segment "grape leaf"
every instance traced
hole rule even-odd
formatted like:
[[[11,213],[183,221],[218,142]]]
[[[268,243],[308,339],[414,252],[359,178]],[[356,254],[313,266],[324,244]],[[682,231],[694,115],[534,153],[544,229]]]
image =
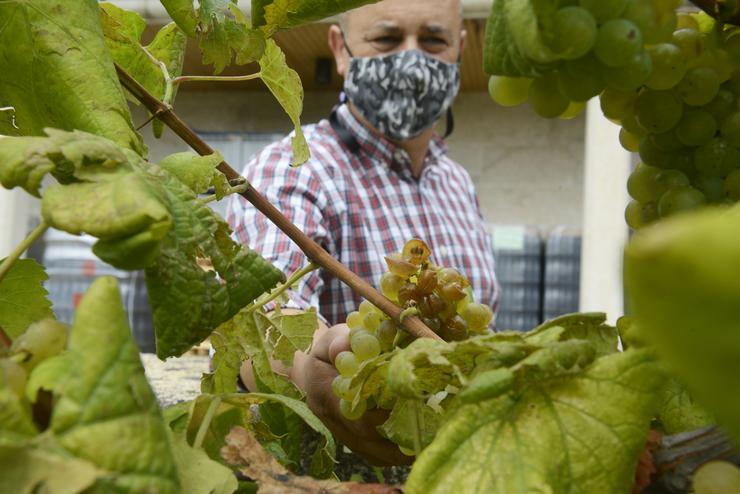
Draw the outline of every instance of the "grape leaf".
[[[265,49],[265,37],[259,30],[251,29],[248,20],[240,11],[235,0],[202,0],[200,4],[199,14],[201,34],[200,47],[203,53],[203,63],[208,64],[213,64],[216,73],[220,73],[233,59],[237,65],[243,65],[258,60],[262,55]]]
[[[675,379],[669,379],[663,391],[663,402],[658,417],[663,429],[666,434],[670,435],[702,428],[711,425],[715,423],[715,419],[699,405],[695,402],[684,385]]]
[[[136,345],[132,338],[116,281],[113,277],[101,277],[93,283],[78,307],[70,336],[69,349],[76,363],[64,381],[58,388],[60,394],[53,411],[50,428],[59,447],[112,473],[97,482],[99,488],[110,491],[141,492],[148,490],[164,493],[180,491],[177,471],[167,437],[167,430],[153,392],[147,382]],[[103,448],[102,444],[116,446]]]
[[[6,493],[25,494],[40,492],[59,494],[71,494],[85,491],[88,487],[92,486],[97,478],[107,474],[97,467],[93,463],[39,447],[24,446],[18,447],[6,447],[0,446],[0,492]]]
[[[291,28],[320,20],[369,3],[374,3],[378,0],[252,0],[252,6],[253,26],[261,28],[267,36],[271,36],[279,30]]]
[[[166,170],[196,193],[199,194],[205,193],[209,187],[219,181],[226,181],[225,176],[215,168],[223,161],[222,155],[217,152],[207,156],[198,156],[191,152],[182,152],[170,155],[162,159],[158,164],[162,168]],[[220,184],[219,188],[224,188]]]
[[[417,429],[419,432],[419,445],[421,449],[429,445],[436,435],[439,428],[442,424],[444,415],[415,400],[406,400],[400,399],[395,403],[388,419],[378,427],[378,431],[385,437],[398,445],[413,451],[415,447],[416,440],[415,436]]]
[[[76,129],[107,137],[119,145],[133,150],[142,155],[146,153],[146,148],[139,134],[135,131],[127,104],[102,34],[98,3],[94,0],[87,0],[71,2],[64,0],[9,0],[0,3],[0,58],[7,69],[0,72],[0,107],[11,106],[15,108],[15,121],[20,130],[13,128],[10,119],[4,116],[0,120],[0,135],[40,135],[45,127],[55,127],[69,130]]]
[[[635,236],[625,251],[625,287],[641,334],[669,364],[694,397],[726,428],[736,443],[740,444],[740,385],[736,377],[740,372],[740,286],[740,280],[735,274],[740,267],[740,208],[736,206],[723,210],[708,210],[666,221]]]
[[[293,362],[293,356],[296,351],[308,351],[313,340],[313,335],[318,327],[318,319],[316,309],[312,308],[307,311],[293,314],[284,314],[277,311],[268,318],[269,328],[267,334],[271,347],[271,358],[282,361],[286,366],[291,366]]]
[[[295,127],[295,134],[292,140],[293,156],[291,164],[295,166],[304,163],[309,157],[309,148],[301,129],[300,122],[300,115],[302,111],[304,94],[300,78],[296,72],[287,65],[284,54],[277,44],[272,40],[268,40],[264,53],[259,61],[260,67],[260,77],[287,113]]]
[[[195,37],[197,33],[198,19],[192,0],[161,0],[161,2],[171,17],[183,32],[185,32],[188,37]]]
[[[4,367],[0,366],[0,448],[8,446],[21,446],[25,444],[32,438],[39,433],[32,419],[32,412],[28,402],[20,399],[10,387],[5,372]],[[0,473],[2,470],[2,465],[0,465]],[[4,491],[0,490],[0,492],[12,492],[10,491]]]
[[[180,483],[184,492],[191,494],[230,494],[236,491],[238,484],[236,477],[230,469],[211,459],[205,450],[193,448],[181,435],[173,434],[170,430],[169,434],[174,458],[179,474]]]
[[[599,356],[616,352],[618,348],[618,334],[616,328],[605,323],[607,314],[601,313],[575,313],[561,316],[548,321],[526,333],[526,341],[533,344],[545,344],[558,341],[565,341],[574,339],[587,340],[592,343]]]
[[[146,48],[152,56],[161,61],[166,67],[170,77],[173,79],[182,75],[187,39],[181,29],[174,23],[169,23],[160,29],[153,40]],[[162,98],[165,103],[170,104],[174,103],[178,90],[179,85],[173,84],[170,95],[166,91]],[[152,123],[153,134],[157,138],[161,138],[164,128],[164,124],[160,119],[155,119]]]
[[[583,375],[527,388],[521,394],[504,396],[457,408],[439,431],[436,438],[418,457],[407,482],[406,490],[409,494],[458,492],[492,494],[521,492],[584,493],[622,494],[631,490],[639,455],[643,450],[651,419],[658,407],[664,378],[652,353],[645,350],[631,350],[599,358]]]
[[[44,360],[34,368],[28,377],[25,393],[27,398],[33,403],[36,403],[39,391],[43,389],[52,392],[58,392],[60,385],[70,370],[75,365],[74,356],[68,352],[64,352],[53,357]]]
[[[32,259],[20,259],[13,265],[8,273],[0,282],[0,325],[11,339],[14,339],[24,332],[31,323],[54,316],[51,310],[51,302],[47,299],[48,293],[43,286],[43,281],[48,279],[44,268]]]

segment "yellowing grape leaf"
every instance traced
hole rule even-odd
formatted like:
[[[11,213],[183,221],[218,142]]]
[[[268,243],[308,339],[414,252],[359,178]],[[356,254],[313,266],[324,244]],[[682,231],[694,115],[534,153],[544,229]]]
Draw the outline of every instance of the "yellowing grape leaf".
[[[291,28],[323,19],[366,4],[378,1],[376,0],[257,0],[252,0],[252,6],[253,26],[261,28],[267,36],[271,36],[279,30]]]
[[[44,268],[32,259],[21,259],[16,262],[4,278],[0,282],[0,325],[10,338],[14,339],[24,332],[31,323],[54,316],[51,310],[51,302],[47,299],[48,293],[43,286],[43,281],[48,279]]]
[[[663,430],[666,434],[671,435],[702,428],[716,423],[715,419],[698,404],[694,400],[684,385],[675,379],[669,379],[663,391],[663,401],[658,417]]]
[[[7,0],[0,3],[0,58],[3,62],[4,70],[0,71],[0,107],[12,106],[15,110],[15,123],[20,129],[14,129],[8,111],[0,114],[0,135],[40,135],[45,127],[54,127],[68,130],[77,129],[106,137],[123,147],[129,148],[142,155],[146,152],[141,136],[135,131],[127,104],[102,34],[98,2],[91,0],[71,1],[63,0]]]
[[[103,476],[107,473],[88,461],[82,460],[69,455],[32,446],[6,447],[0,446],[0,492],[6,493],[25,494],[40,492],[59,494],[70,494],[82,492],[93,485],[98,477]]]
[[[132,337],[115,278],[102,276],[93,283],[78,307],[69,340],[69,351],[74,357],[75,363],[63,383],[58,386],[59,395],[54,407],[50,426],[56,444],[71,454],[113,474],[97,480],[97,487],[104,492],[145,492],[180,493],[178,475],[163,419],[155,397],[147,382],[136,345]]]
[[[202,449],[193,448],[181,435],[173,434],[170,430],[169,435],[175,462],[179,473],[180,483],[184,492],[191,494],[231,494],[236,491],[238,484],[237,480],[231,469],[211,459],[207,453]]]
[[[11,387],[11,378],[7,375],[5,366],[0,365],[0,448],[11,446],[23,446],[32,438],[38,434],[37,428],[32,419],[32,411],[29,403],[17,395]],[[0,465],[0,474],[2,471],[2,465]],[[4,491],[0,490],[0,492],[13,492],[11,491]],[[0,475],[0,481],[4,475]]]
[[[726,428],[736,443],[740,443],[740,384],[736,378],[740,372],[740,279],[736,275],[740,266],[740,208],[735,206],[729,209],[708,210],[663,222],[634,236],[625,253],[625,285],[640,333],[668,363],[698,402],[716,417],[718,422]]]
[[[300,114],[302,114],[304,93],[300,78],[296,72],[287,65],[284,53],[273,40],[268,40],[264,53],[259,61],[260,67],[260,77],[287,113],[295,127],[295,134],[292,140],[293,154],[291,164],[295,166],[304,163],[309,157],[309,148],[301,129],[300,122]]]
[[[171,17],[180,28],[183,31],[190,37],[195,37],[198,23],[197,13],[196,12],[192,0],[161,0],[161,2]]]
[[[514,393],[457,408],[440,429],[435,439],[417,459],[406,485],[408,494],[463,492],[467,494],[555,493],[588,494],[623,494],[632,488],[638,459],[644,448],[651,420],[658,408],[664,377],[652,353],[644,349],[601,357],[583,374],[530,387],[518,394]]]
[[[316,309],[312,308],[305,312],[286,314],[278,311],[267,318],[269,325],[267,335],[271,348],[271,358],[282,361],[287,367],[292,365],[294,353],[298,351],[308,351],[311,345],[314,333],[318,327],[318,319]]]
[[[196,193],[201,194],[206,192],[210,186],[222,189],[229,186],[222,183],[226,181],[225,176],[215,168],[223,161],[222,155],[217,152],[207,156],[198,156],[191,152],[182,152],[170,155],[162,159],[158,164],[162,168],[166,170]],[[216,183],[220,184],[216,187]]]

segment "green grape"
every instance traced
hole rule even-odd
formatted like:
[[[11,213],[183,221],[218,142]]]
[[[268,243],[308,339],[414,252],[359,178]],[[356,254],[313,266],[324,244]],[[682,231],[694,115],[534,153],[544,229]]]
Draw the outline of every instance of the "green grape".
[[[457,283],[463,287],[468,285],[467,281],[465,278],[457,269],[449,267],[444,268],[440,269],[437,275],[438,283],[440,285],[451,283]]]
[[[488,88],[489,94],[492,100],[500,105],[507,107],[517,106],[527,101],[529,88],[533,79],[525,78],[519,78],[493,75],[489,79]]]
[[[648,134],[647,130],[639,124],[633,111],[630,111],[625,114],[621,120],[621,124],[623,128],[627,129],[630,133],[634,134],[642,138]]]
[[[532,83],[529,90],[529,104],[533,111],[544,118],[555,118],[564,112],[567,108],[570,102],[566,97],[557,90],[557,77],[555,73],[550,73],[543,76],[536,78]]]
[[[666,169],[667,168],[674,168],[673,165],[680,153],[675,150],[667,150],[660,147],[655,143],[655,140],[651,134],[640,139],[639,152],[640,159],[646,164],[658,168]]]
[[[684,12],[678,12],[677,15],[677,21],[676,30],[687,29],[693,29],[697,31],[699,30],[699,25],[692,15]]]
[[[377,312],[378,310],[372,303],[367,300],[363,300],[360,304],[358,310],[360,314],[364,317],[369,313],[372,312]]]
[[[722,138],[714,138],[706,144],[697,148],[694,152],[694,162],[697,170],[702,173],[710,175],[726,176],[738,167],[740,159],[740,151]]]
[[[711,461],[700,467],[695,473],[692,480],[693,490],[693,494],[727,494],[740,492],[740,469],[731,463],[723,461]]]
[[[657,90],[664,90],[672,88],[678,84],[684,76],[687,69],[686,64],[686,60],[682,51],[679,47],[671,43],[662,43],[650,46],[646,49],[652,61],[653,70],[645,85],[649,88]]]
[[[623,128],[620,130],[619,137],[620,143],[625,150],[632,152],[638,152],[640,143],[640,137],[630,132],[627,129]]]
[[[718,203],[722,202],[725,196],[724,185],[725,180],[721,177],[717,176],[699,174],[693,178],[691,185],[702,192],[709,203]]]
[[[369,332],[375,332],[381,323],[384,318],[380,313],[376,311],[372,311],[367,313],[363,319],[363,327]]]
[[[640,93],[635,102],[635,117],[640,126],[646,130],[653,133],[660,133],[670,130],[678,124],[683,114],[683,104],[672,91],[661,91],[646,89]]]
[[[350,329],[361,329],[362,327],[364,317],[359,311],[354,311],[347,315],[346,323]]]
[[[461,316],[468,304],[472,303],[474,300],[472,288],[469,286],[464,289],[465,293],[465,297],[457,302],[456,309],[456,313]]]
[[[604,79],[608,85],[618,90],[625,91],[635,90],[642,86],[650,77],[652,70],[652,58],[644,51],[640,51],[629,61],[625,65],[617,67],[602,66],[601,73]]]
[[[626,0],[579,0],[580,6],[588,11],[599,23],[603,23],[609,20],[614,19],[619,17],[625,9],[627,2]]]
[[[360,401],[356,407],[352,408],[352,402],[344,399],[340,399],[339,406],[340,412],[345,419],[352,420],[357,420],[361,418],[364,414],[366,410],[367,405],[366,401]]]
[[[714,117],[718,122],[722,121],[725,117],[732,113],[735,107],[736,101],[734,93],[727,89],[721,88],[716,96],[709,104],[705,105],[703,109],[707,111],[714,116]]]
[[[698,29],[688,28],[677,29],[672,35],[671,43],[679,48],[683,54],[687,65],[692,66],[696,60],[704,53],[705,47],[705,41]]]
[[[680,140],[674,130],[670,130],[665,132],[653,134],[649,136],[650,140],[660,149],[666,151],[685,151],[685,145]]]
[[[24,396],[27,379],[27,372],[23,367],[11,359],[4,358],[0,360],[0,389],[6,386],[19,398]]]
[[[733,32],[726,40],[724,44],[724,49],[726,50],[731,61],[736,65],[740,64],[740,36],[737,32]]]
[[[376,336],[366,331],[358,331],[350,336],[350,345],[353,353],[354,353],[358,360],[363,361],[377,357],[380,353],[380,342]]]
[[[712,114],[704,110],[686,111],[676,128],[675,133],[680,142],[688,146],[700,146],[708,142],[715,136],[718,127],[715,119]]]
[[[651,38],[651,34],[656,30],[657,19],[657,15],[650,1],[642,0],[627,0],[622,17],[634,23],[640,30],[643,35],[646,43]]]
[[[689,186],[690,181],[686,174],[678,170],[672,169],[662,170],[655,176],[654,188],[652,192],[652,197],[656,198],[660,198],[669,190],[685,186]]]
[[[662,195],[658,203],[658,212],[661,217],[669,216],[683,211],[694,210],[706,203],[706,199],[700,191],[690,186],[671,188]]]
[[[553,33],[551,47],[562,59],[569,60],[580,58],[589,52],[593,48],[598,30],[596,21],[588,10],[574,6],[567,6],[558,10],[553,17],[552,26]]]
[[[488,305],[472,302],[467,304],[461,315],[462,319],[466,322],[470,331],[479,332],[486,330],[493,319],[493,313]]]
[[[350,351],[343,351],[338,354],[335,359],[335,366],[341,376],[346,377],[351,377],[357,372],[360,363],[356,356]]]
[[[350,388],[352,380],[351,378],[340,376],[342,375],[338,375],[332,380],[331,386],[333,393],[338,397],[342,399],[348,400],[352,400],[356,394],[358,390],[357,388],[354,389]]]
[[[380,343],[382,353],[383,352],[387,352],[393,349],[393,345],[398,331],[393,321],[386,319],[380,325],[377,330],[376,335]]]
[[[655,185],[657,181],[657,177],[660,171],[660,169],[640,163],[630,175],[627,182],[627,189],[630,196],[638,202],[647,203],[658,198],[654,194]]]
[[[557,74],[558,87],[561,93],[570,100],[578,102],[582,101],[586,101],[599,94],[604,88],[605,84],[599,69],[600,63],[590,54],[586,56],[575,60],[564,62]]]
[[[643,42],[642,34],[637,26],[633,23],[624,19],[614,19],[608,21],[601,26],[598,33],[596,43],[594,47],[594,52],[597,58],[605,65],[614,67],[625,65],[638,53],[642,50]]]
[[[29,372],[37,365],[45,359],[55,356],[65,349],[67,340],[67,329],[65,325],[60,322],[53,319],[44,319],[30,325],[13,343],[11,349],[11,354],[23,354],[23,359],[20,365]]]
[[[389,299],[393,301],[397,301],[398,296],[398,292],[401,286],[405,283],[404,279],[390,272],[386,272],[381,276],[380,283],[380,287],[383,294]]]
[[[669,40],[672,34],[676,30],[677,24],[677,19],[675,10],[681,0],[646,0],[652,3],[655,15],[654,28],[650,31],[645,31],[645,44],[655,44]]]
[[[740,200],[740,169],[736,169],[728,175],[724,181],[723,186],[723,191],[725,197],[734,201]]]
[[[710,68],[704,67],[698,67],[689,70],[676,88],[677,93],[687,105],[696,106],[700,106],[710,103],[717,95],[720,88],[720,82],[719,77],[716,71]]]
[[[625,210],[625,219],[629,227],[634,230],[638,230],[658,219],[658,213],[656,204],[653,202],[643,203],[633,200],[628,203],[628,204]]]
[[[702,55],[692,62],[692,67],[697,67],[702,66],[713,69],[717,74],[721,83],[725,82],[730,79],[735,67],[728,52],[722,49],[715,49],[713,50],[706,50]]]
[[[731,146],[740,147],[740,112],[735,112],[725,118],[720,127],[720,134]]]
[[[564,120],[570,120],[575,118],[582,114],[586,107],[586,101],[572,101],[566,109],[558,118]]]
[[[602,93],[600,97],[600,104],[602,111],[607,118],[621,121],[627,113],[633,112],[633,106],[638,94],[634,91],[630,91],[626,92],[607,87]]]

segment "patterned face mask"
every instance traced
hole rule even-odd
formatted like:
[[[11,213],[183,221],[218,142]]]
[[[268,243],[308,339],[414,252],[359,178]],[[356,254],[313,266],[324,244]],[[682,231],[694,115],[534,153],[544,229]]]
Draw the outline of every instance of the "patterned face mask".
[[[382,133],[391,139],[401,141],[416,137],[435,123],[451,105],[459,89],[460,77],[458,64],[444,62],[430,56],[419,50],[409,50],[378,57],[355,57],[351,59],[344,85],[344,93],[366,120]]]

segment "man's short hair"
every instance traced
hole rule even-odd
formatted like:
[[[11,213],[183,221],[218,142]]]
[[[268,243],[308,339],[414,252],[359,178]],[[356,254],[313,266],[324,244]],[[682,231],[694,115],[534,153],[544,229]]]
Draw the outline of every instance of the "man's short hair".
[[[346,33],[349,16],[350,11],[346,11],[341,13],[337,16],[337,23],[341,30]],[[464,9],[463,6],[463,1],[459,0],[458,5],[459,3],[459,10],[461,21],[463,20]]]

